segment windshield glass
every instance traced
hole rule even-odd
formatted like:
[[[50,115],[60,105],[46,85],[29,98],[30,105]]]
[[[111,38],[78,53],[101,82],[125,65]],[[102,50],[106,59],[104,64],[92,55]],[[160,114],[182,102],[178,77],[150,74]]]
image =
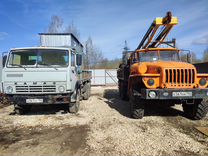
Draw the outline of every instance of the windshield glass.
[[[139,61],[142,62],[147,62],[162,61],[179,61],[179,55],[177,51],[159,51],[161,52],[155,51],[151,51],[147,52],[139,52]]]
[[[8,65],[10,67],[46,67],[51,66],[64,67],[68,66],[68,53],[66,50],[48,49],[38,49],[40,50],[34,49],[30,49],[26,50],[15,50],[10,53],[10,55]]]

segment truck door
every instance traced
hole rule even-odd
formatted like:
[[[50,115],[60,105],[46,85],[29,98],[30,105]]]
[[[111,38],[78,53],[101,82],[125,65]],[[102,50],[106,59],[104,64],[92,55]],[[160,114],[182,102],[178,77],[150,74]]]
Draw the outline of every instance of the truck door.
[[[74,51],[71,51],[71,70],[70,74],[71,72],[70,76],[71,74],[70,78],[71,76],[70,82],[71,80],[71,87],[72,91],[74,91],[77,80],[76,64],[76,56]]]

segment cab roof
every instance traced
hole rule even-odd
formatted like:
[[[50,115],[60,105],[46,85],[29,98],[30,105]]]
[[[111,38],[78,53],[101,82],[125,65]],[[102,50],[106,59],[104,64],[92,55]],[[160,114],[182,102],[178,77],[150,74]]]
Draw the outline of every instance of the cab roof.
[[[26,50],[33,49],[55,49],[66,50],[73,49],[70,47],[44,47],[39,46],[35,47],[26,47],[14,48],[10,49],[13,50],[25,50],[28,49]]]

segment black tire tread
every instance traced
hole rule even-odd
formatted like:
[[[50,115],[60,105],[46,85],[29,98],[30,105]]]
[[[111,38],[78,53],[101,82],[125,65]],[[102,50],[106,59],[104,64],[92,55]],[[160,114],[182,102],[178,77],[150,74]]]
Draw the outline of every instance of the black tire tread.
[[[205,117],[208,111],[208,103],[204,101],[200,101],[199,103],[198,101],[192,105],[183,104],[183,109],[186,116],[194,120],[199,120]]]
[[[90,96],[90,86],[91,85],[87,84],[87,89],[85,93],[83,94],[83,98],[84,100],[88,100]]]
[[[132,95],[131,94],[130,100],[131,108],[130,112],[131,110],[131,117],[135,119],[142,119],[144,115],[144,107],[145,103],[144,105],[144,100],[140,99],[140,97],[136,97]]]
[[[144,110],[142,109],[135,109],[132,113],[132,117],[135,119],[142,119],[144,115]]]

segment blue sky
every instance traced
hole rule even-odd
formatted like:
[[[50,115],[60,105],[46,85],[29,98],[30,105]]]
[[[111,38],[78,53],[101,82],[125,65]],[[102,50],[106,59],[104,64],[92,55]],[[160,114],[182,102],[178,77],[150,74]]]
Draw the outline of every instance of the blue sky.
[[[9,49],[14,47],[35,46],[39,45],[39,38],[38,33],[46,31],[52,15],[57,15],[62,17],[65,25],[71,24],[72,20],[79,30],[82,43],[86,41],[90,35],[93,40],[94,44],[102,50],[104,56],[109,59],[120,58],[125,39],[126,39],[131,50],[135,49],[139,43],[155,17],[163,17],[167,11],[172,11],[173,15],[179,17],[179,24],[174,27],[168,38],[177,38],[177,46],[182,49],[188,49],[195,52],[199,58],[201,57],[204,49],[208,47],[208,0],[148,0],[69,0],[0,0],[0,51],[8,51]]]

